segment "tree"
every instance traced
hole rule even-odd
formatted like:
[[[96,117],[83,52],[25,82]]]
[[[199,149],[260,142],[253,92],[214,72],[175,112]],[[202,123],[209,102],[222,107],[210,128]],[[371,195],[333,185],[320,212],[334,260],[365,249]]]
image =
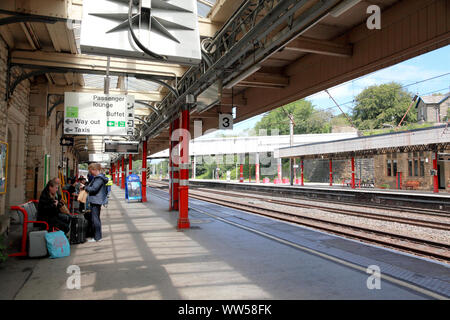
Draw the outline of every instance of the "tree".
[[[368,87],[356,97],[356,105],[353,111],[353,119],[354,123],[360,130],[377,129],[382,128],[384,124],[390,124],[396,126],[402,119],[412,101],[412,95],[408,92],[402,89],[401,84],[393,82],[391,83]],[[417,121],[417,112],[412,108],[405,119],[404,123],[412,123]]]
[[[311,102],[310,102],[303,99],[289,104],[281,108],[276,109],[269,112],[255,125],[254,130],[258,136],[261,129],[266,129],[269,135],[271,130],[278,129],[280,135],[289,135],[289,118],[287,114],[293,114],[295,126],[294,127],[294,134],[325,133],[330,131],[330,124],[329,124],[332,114],[329,112],[319,111],[315,109]]]

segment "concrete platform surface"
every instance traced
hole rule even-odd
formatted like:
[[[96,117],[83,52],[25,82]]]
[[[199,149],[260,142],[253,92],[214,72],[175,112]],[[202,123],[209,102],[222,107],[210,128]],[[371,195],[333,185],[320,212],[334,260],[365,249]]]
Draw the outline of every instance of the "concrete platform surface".
[[[287,240],[305,244],[318,241],[329,249],[354,251],[358,257],[366,255],[367,263],[388,261],[399,269],[414,262],[419,266],[415,272],[427,280],[427,272],[437,276],[440,286],[445,276],[449,281],[450,269],[445,266],[409,257],[405,260],[399,255],[383,250],[385,258],[369,259],[376,249],[369,246],[361,247],[357,243],[266,218],[259,217],[218,206],[214,207],[197,200],[191,202],[193,207],[190,211],[191,229],[183,231],[176,230],[177,213],[168,211],[167,193],[160,190],[150,190],[148,203],[127,203],[124,199],[124,191],[114,186],[108,208],[102,208],[103,241],[98,243],[87,243],[71,246],[71,257],[53,260],[47,258],[30,260],[11,259],[0,268],[0,290],[2,299],[233,299],[430,299],[431,297],[417,290],[381,279],[381,289],[370,290],[367,286],[369,274],[270,238],[236,225],[242,222],[249,228],[259,228],[264,232],[272,232],[276,238],[289,234],[291,238]],[[80,289],[68,289],[67,282],[71,274],[67,273],[68,266],[78,266],[80,270]],[[236,224],[225,223],[225,219]],[[8,278],[8,285],[3,281]],[[449,287],[439,289],[446,291]]]

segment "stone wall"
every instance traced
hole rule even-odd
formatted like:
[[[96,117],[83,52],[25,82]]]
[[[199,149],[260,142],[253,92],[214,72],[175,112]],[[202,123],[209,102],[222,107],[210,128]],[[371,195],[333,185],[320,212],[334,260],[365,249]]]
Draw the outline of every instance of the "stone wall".
[[[8,48],[5,42],[0,37],[0,141],[9,142],[8,151],[8,165],[7,188],[6,194],[0,195],[0,214],[5,213],[9,205],[16,201],[25,201],[26,170],[27,148],[29,144],[28,128],[29,118],[29,102],[30,82],[27,80],[21,82],[16,88],[13,95],[5,102],[8,53]],[[17,76],[22,71],[15,67],[11,72],[12,77]]]
[[[59,144],[59,140],[63,132],[63,124],[57,130],[57,111],[60,117],[64,109],[62,105],[54,110],[51,117],[47,118],[47,108],[48,84],[46,78],[38,78],[22,81],[16,88],[13,95],[5,102],[8,52],[8,47],[0,36],[0,141],[9,142],[7,189],[6,194],[0,194],[0,214],[7,212],[10,205],[20,204],[28,200],[39,196],[44,186],[44,154],[50,155],[50,178],[56,177],[58,173],[58,167],[61,163],[61,148]],[[69,158],[70,169],[75,172],[76,158],[71,148],[66,147],[64,156]],[[11,71],[13,77],[24,71],[14,67]],[[36,182],[35,174],[36,170],[38,174]]]
[[[304,176],[307,181],[311,182],[328,183],[329,181],[329,162],[328,158],[323,160],[304,160]],[[333,184],[339,184],[346,179],[351,179],[352,175],[351,166],[351,159],[345,160],[332,160],[333,178]],[[355,158],[355,179],[368,180],[373,181],[375,173],[374,170],[374,158],[364,159]]]
[[[402,173],[402,183],[404,184],[408,181],[418,181],[420,184],[419,190],[423,190],[432,191],[434,186],[433,183],[433,178],[430,174],[430,170],[432,169],[432,152],[423,152],[416,154],[406,153],[386,154],[375,156],[375,166],[376,186],[379,187],[384,184],[389,185],[389,188],[393,189],[397,188],[396,177],[387,175],[387,160],[396,160],[398,168],[397,171]],[[421,177],[419,169],[419,176],[415,176],[414,169],[412,177],[409,173],[408,160],[413,158],[424,159],[424,175]],[[450,191],[450,162],[439,162],[439,164],[443,170],[442,178],[443,184],[448,192]],[[449,153],[450,149],[445,152]]]

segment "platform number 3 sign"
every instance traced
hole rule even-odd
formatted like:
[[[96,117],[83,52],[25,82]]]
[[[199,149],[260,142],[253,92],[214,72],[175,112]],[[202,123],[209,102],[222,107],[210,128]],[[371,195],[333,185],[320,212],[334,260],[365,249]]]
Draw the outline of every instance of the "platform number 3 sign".
[[[219,129],[222,130],[232,130],[233,128],[233,115],[231,114],[219,114]]]

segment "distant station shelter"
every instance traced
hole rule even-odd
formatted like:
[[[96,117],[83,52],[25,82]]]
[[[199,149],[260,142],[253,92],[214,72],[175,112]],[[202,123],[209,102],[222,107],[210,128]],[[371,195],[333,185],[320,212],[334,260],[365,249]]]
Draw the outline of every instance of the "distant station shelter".
[[[382,188],[427,190],[436,192],[443,191],[450,192],[450,128],[448,124],[429,128],[345,139],[335,141],[312,143],[282,148],[275,150],[275,157],[286,158],[297,158],[301,160],[320,159],[328,159],[330,163],[330,185],[333,185],[333,160],[346,160],[351,161],[353,181],[351,186],[355,188],[354,173],[354,158],[374,158],[375,187]]]

